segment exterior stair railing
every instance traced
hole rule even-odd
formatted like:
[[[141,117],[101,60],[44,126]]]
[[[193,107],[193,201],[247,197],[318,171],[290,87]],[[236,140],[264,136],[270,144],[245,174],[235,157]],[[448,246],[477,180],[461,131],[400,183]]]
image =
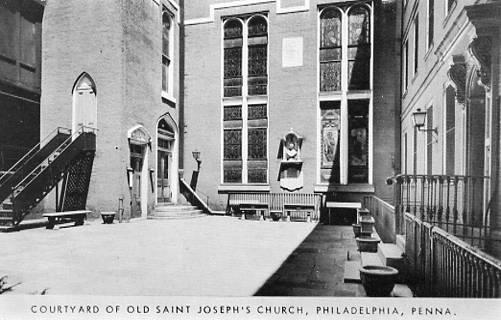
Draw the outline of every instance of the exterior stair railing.
[[[71,130],[66,128],[58,127],[48,135],[38,144],[30,150],[0,177],[0,203],[6,199],[12,192],[12,188],[19,183],[25,178],[27,173],[32,172],[38,165],[58,148],[60,144],[71,136]]]
[[[182,178],[180,178],[180,190],[181,192],[192,205],[197,207],[202,210],[206,213],[213,215],[214,213],[213,211],[203,199],[198,195],[196,191],[195,191],[190,187],[189,183]]]
[[[13,210],[13,216],[14,224],[21,222],[31,209],[37,205],[60,181],[64,179],[57,211],[84,209],[87,196],[89,182],[95,150],[95,129],[82,126],[79,130],[70,135],[63,141],[45,158],[36,165],[29,173],[25,174],[23,179],[16,184],[11,189],[11,199]],[[80,180],[81,189],[78,201],[72,201],[73,205],[66,205],[69,192],[68,181],[73,181],[73,190]]]

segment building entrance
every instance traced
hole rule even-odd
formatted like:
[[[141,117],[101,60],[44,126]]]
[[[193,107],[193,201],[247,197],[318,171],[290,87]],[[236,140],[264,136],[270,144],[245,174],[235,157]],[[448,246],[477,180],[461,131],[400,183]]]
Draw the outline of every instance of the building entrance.
[[[141,183],[142,171],[144,162],[144,158],[145,146],[136,144],[130,144],[130,165],[133,171],[132,179],[131,210],[131,218],[136,218],[141,217],[142,213],[141,198]]]
[[[172,148],[174,140],[174,132],[164,119],[159,121],[158,127],[157,172],[157,202],[162,203],[171,202],[173,193],[172,186],[172,177],[173,163]]]

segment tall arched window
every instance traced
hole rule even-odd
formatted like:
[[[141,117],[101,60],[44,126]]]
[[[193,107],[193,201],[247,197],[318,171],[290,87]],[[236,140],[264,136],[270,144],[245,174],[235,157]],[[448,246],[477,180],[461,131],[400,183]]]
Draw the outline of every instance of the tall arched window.
[[[446,124],[445,137],[446,141],[445,148],[446,149],[445,156],[445,173],[448,175],[455,175],[455,146],[456,142],[455,135],[455,108],[456,92],[455,88],[450,84],[446,89],[445,99],[446,109]]]
[[[341,90],[341,62],[342,58],[341,17],[341,12],[335,8],[328,8],[323,11],[320,18],[320,91],[337,91]]]
[[[242,22],[236,19],[231,19],[225,23],[224,28],[224,97],[238,96],[242,96],[242,65],[243,29]]]
[[[248,24],[248,95],[258,95],[267,93],[267,48],[268,44],[267,29],[267,22],[265,18],[261,16],[252,17]]]
[[[348,49],[348,82],[350,90],[365,89],[369,89],[370,77],[370,58],[371,54],[370,33],[370,18],[368,9],[363,6],[355,6],[349,12],[349,26]]]
[[[170,86],[171,88],[171,74],[172,52],[171,48],[172,44],[172,18],[168,12],[164,12],[162,16],[162,90],[166,92],[171,93]]]

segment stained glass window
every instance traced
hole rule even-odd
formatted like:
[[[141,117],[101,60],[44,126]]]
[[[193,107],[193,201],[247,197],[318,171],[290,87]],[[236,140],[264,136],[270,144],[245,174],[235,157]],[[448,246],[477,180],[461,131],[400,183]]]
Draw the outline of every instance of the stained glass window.
[[[265,18],[260,16],[255,16],[249,20],[248,25],[248,95],[261,95],[267,93],[267,53],[268,49],[267,28],[267,22]]]
[[[224,160],[238,160],[242,159],[242,129],[224,129]]]
[[[368,9],[363,6],[356,6],[349,10],[349,26],[348,49],[348,81],[350,90],[365,89],[369,89],[370,79],[370,57],[371,53],[370,38],[370,21]]]
[[[331,102],[321,102],[321,126],[320,130],[321,142],[321,182],[332,182],[339,183],[339,172],[340,168],[339,163],[340,134],[341,126],[340,105],[340,101],[335,101]]]
[[[241,120],[242,120],[242,107],[240,106],[225,106],[224,109],[224,121]]]
[[[261,160],[266,159],[267,153],[267,128],[248,128],[248,159],[253,160]]]
[[[223,179],[224,183],[241,183],[242,181],[242,166],[241,162],[233,163],[229,162],[225,162],[224,167]]]
[[[341,40],[341,14],[339,10],[334,8],[330,8],[323,11],[320,19],[320,33],[321,31],[320,41],[320,91],[337,91],[341,90],[341,61],[342,57]]]
[[[368,136],[368,112],[369,100],[350,100],[348,103],[349,127],[349,156],[348,179],[348,183],[368,183],[368,157],[369,153]]]
[[[265,104],[260,104],[258,105],[249,105],[248,108],[248,119],[251,120],[263,119],[267,119],[267,105]]]
[[[242,47],[243,43],[242,36],[242,24],[239,20],[233,19],[226,22],[224,26],[224,97],[238,96],[242,96]]]

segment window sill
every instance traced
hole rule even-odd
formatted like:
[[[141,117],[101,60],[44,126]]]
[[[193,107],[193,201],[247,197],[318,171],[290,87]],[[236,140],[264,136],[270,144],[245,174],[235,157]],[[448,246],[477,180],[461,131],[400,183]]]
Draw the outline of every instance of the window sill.
[[[357,184],[353,183],[345,185],[338,184],[334,185],[330,184],[318,184],[314,185],[314,192],[318,193],[333,192],[359,193],[374,193],[375,191],[374,185],[367,184],[361,183]]]
[[[218,193],[244,192],[270,192],[271,189],[269,184],[222,184],[218,186]]]
[[[172,104],[177,104],[177,100],[172,95],[167,92],[162,90],[161,96],[162,100],[169,102]]]

